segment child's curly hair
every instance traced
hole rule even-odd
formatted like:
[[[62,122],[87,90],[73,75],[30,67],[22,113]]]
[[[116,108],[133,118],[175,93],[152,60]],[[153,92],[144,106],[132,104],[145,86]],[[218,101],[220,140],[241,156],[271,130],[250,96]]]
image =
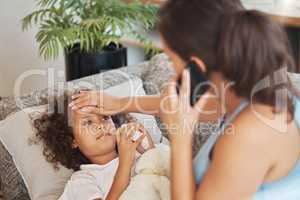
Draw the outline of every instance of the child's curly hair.
[[[74,140],[73,129],[69,124],[68,113],[68,98],[63,98],[63,100],[59,100],[62,98],[56,98],[53,103],[53,111],[45,114],[38,118],[33,121],[33,126],[35,127],[36,131],[35,137],[36,141],[41,141],[43,144],[43,153],[45,157],[48,162],[52,163],[55,169],[59,169],[59,164],[61,164],[67,168],[76,171],[80,169],[80,165],[85,164],[92,164],[83,154],[78,148],[71,148]],[[128,114],[120,114],[118,115],[112,116],[112,119],[118,129],[121,124],[136,120]],[[62,105],[64,106],[63,111],[60,111],[60,107]]]

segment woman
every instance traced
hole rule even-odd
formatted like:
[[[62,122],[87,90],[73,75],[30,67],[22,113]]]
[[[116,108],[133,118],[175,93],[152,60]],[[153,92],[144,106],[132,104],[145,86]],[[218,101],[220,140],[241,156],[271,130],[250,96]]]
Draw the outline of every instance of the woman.
[[[279,25],[260,12],[243,10],[238,1],[218,0],[198,0],[180,1],[168,1],[161,10],[159,28],[165,46],[164,50],[172,60],[179,75],[186,65],[192,61],[197,64],[198,69],[209,79],[214,87],[224,94],[219,103],[226,112],[225,121],[217,134],[210,136],[193,161],[192,154],[192,135],[195,124],[201,117],[205,98],[201,98],[192,108],[190,104],[190,74],[184,69],[182,75],[182,85],[178,95],[173,81],[167,88],[161,98],[160,116],[165,124],[170,127],[176,125],[175,129],[169,129],[172,154],[172,172],[171,176],[172,194],[173,199],[225,200],[256,199],[298,199],[300,194],[299,190],[292,190],[299,185],[300,177],[300,137],[296,121],[300,120],[294,117],[294,90],[287,79],[287,71],[291,72],[295,71],[293,60],[290,53],[289,45],[286,35]],[[75,108],[84,105],[90,105],[88,96],[94,96],[84,94],[74,103]],[[99,112],[100,108],[89,108]],[[116,110],[107,107],[106,111]],[[97,94],[103,97],[103,92]],[[145,102],[146,107],[151,107]],[[105,95],[104,98],[112,98]]]

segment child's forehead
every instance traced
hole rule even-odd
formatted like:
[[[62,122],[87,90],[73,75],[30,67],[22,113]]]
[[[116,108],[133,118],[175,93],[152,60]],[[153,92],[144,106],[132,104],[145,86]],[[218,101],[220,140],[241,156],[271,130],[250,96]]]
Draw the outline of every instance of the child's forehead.
[[[90,113],[86,113],[79,110],[70,110],[69,113],[70,118],[74,121],[75,120],[85,119],[88,118],[92,119],[94,118],[101,119],[105,117],[106,116]]]

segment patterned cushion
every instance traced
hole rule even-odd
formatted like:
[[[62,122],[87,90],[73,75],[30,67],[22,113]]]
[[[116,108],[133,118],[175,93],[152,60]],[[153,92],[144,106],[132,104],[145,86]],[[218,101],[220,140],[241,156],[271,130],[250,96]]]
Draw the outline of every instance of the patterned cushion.
[[[30,199],[29,195],[25,186],[24,182],[13,161],[12,158],[5,148],[1,142],[0,145],[0,174],[1,188],[3,191],[3,199],[8,200],[26,200]]]

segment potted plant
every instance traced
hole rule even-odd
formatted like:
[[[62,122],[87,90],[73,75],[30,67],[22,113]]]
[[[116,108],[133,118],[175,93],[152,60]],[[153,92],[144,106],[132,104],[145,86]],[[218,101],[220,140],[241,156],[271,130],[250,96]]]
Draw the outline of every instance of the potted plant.
[[[66,68],[66,79],[71,80],[97,73],[104,69],[110,69],[127,65],[127,50],[121,45],[120,40],[125,37],[140,41],[145,44],[146,50],[153,51],[154,46],[146,39],[145,35],[146,31],[154,26],[156,19],[157,6],[149,4],[144,4],[137,0],[130,3],[126,3],[121,0],[37,0],[37,10],[23,18],[22,23],[23,30],[26,30],[33,25],[38,25],[39,30],[36,36],[36,40],[39,44],[39,54],[46,60],[57,58],[61,50],[65,52]]]

